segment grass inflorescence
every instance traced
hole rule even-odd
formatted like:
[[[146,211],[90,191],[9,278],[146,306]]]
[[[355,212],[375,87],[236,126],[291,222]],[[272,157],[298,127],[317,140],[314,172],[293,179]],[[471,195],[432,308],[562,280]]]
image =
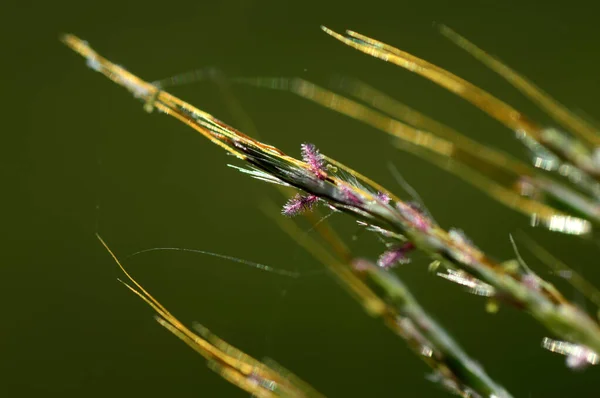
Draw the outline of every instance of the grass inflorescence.
[[[418,251],[427,255],[436,274],[466,287],[473,294],[486,297],[492,307],[499,304],[511,305],[533,316],[555,337],[542,340],[545,348],[566,355],[569,367],[578,368],[597,363],[600,350],[600,325],[597,320],[568,300],[550,283],[532,271],[519,257],[496,262],[458,229],[445,229],[421,206],[402,199],[373,180],[321,153],[314,144],[300,144],[300,159],[245,134],[103,58],[85,42],[72,35],[64,35],[63,42],[87,59],[88,66],[125,88],[142,101],[147,112],[156,110],[179,120],[246,164],[235,167],[252,177],[298,191],[281,208],[282,217],[272,207],[267,210],[292,237],[324,264],[370,315],[378,317],[434,370],[434,379],[450,391],[462,396],[510,397],[509,393],[490,377],[418,303],[408,288],[393,272],[395,266],[410,261],[411,254]],[[569,182],[565,183],[505,154],[468,139],[463,135],[383,95],[365,84],[342,78],[340,87],[355,97],[355,101],[300,79],[233,79],[238,82],[285,89],[369,124],[395,137],[398,146],[439,165],[442,159],[454,161],[456,167],[448,168],[500,202],[540,222],[551,230],[578,235],[590,235],[600,219],[598,200],[600,173],[595,147],[600,141],[596,132],[526,80],[448,28],[441,27],[444,34],[530,96],[561,123],[573,130],[572,136],[552,128],[542,128],[510,106],[463,79],[421,59],[378,41],[351,31],[345,37],[324,27],[325,32],[351,47],[420,74],[464,98],[516,132],[532,152],[535,166],[567,176]],[[203,337],[187,329],[127,274],[134,287],[126,285],[157,311],[160,323],[206,357],[222,377],[257,396],[320,396],[317,392],[282,368],[256,361],[206,331]],[[355,256],[328,225],[314,214],[320,207],[351,216],[366,229],[380,236],[388,244],[376,261]],[[301,233],[289,217],[307,215],[321,239],[317,240]],[[560,202],[573,212],[558,210],[545,195]],[[589,297],[597,294],[592,286],[585,289]],[[229,359],[233,351],[236,362]],[[377,103],[368,101],[377,96]]]

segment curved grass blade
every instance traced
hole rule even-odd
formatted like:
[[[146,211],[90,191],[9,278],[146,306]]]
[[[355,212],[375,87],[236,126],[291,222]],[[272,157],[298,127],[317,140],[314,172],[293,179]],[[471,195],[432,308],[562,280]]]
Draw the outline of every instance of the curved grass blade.
[[[509,392],[492,380],[478,363],[468,356],[446,331],[430,317],[419,304],[410,291],[393,273],[385,271],[367,260],[353,258],[349,252],[341,253],[341,260],[329,254],[327,249],[316,240],[305,234],[291,221],[274,218],[278,225],[297,243],[303,247],[320,262],[333,271],[345,287],[354,286],[352,290],[359,301],[370,315],[380,317],[393,332],[402,338],[415,353],[432,369],[440,384],[453,393],[465,397],[510,397]],[[339,240],[334,231],[316,224],[315,228],[326,243]],[[368,285],[370,283],[383,293],[378,294]],[[271,215],[274,213],[268,210],[266,214]],[[380,308],[376,313],[372,308]],[[337,270],[344,270],[343,274]],[[334,246],[344,245],[341,243]]]
[[[203,336],[195,334],[178,320],[130,275],[102,238],[96,234],[98,239],[125,275],[129,282],[121,281],[124,285],[157,312],[156,321],[197,352],[207,360],[209,367],[229,382],[257,397],[266,398],[282,397],[299,398],[308,397],[321,398],[321,395],[304,383],[298,388],[287,378],[266,365],[225,342],[206,330]]]

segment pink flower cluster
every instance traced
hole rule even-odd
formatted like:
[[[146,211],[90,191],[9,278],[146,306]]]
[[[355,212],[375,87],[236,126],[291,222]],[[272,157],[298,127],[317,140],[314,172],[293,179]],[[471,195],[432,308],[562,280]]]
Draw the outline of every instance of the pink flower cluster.
[[[379,267],[386,269],[391,268],[397,264],[406,264],[410,262],[410,260],[407,255],[415,248],[414,244],[411,242],[407,242],[402,245],[394,248],[383,253],[379,258],[377,263]]]
[[[291,217],[295,216],[305,211],[310,210],[319,199],[316,195],[303,195],[297,194],[287,202],[284,206],[282,210],[282,214],[286,216]]]
[[[324,169],[325,167],[325,162],[322,156],[316,147],[312,144],[308,143],[303,143],[305,144],[301,144],[301,152],[303,161],[308,165],[310,170],[318,179],[323,180],[327,179],[327,174]]]

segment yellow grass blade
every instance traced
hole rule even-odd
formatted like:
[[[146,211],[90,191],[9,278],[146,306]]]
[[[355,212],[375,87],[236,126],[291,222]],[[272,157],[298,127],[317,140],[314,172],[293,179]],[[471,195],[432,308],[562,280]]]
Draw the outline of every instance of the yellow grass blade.
[[[537,104],[541,108],[570,131],[594,146],[600,146],[600,131],[596,128],[551,97],[540,88],[496,58],[487,53],[445,25],[440,25],[440,32],[446,37],[497,73]]]

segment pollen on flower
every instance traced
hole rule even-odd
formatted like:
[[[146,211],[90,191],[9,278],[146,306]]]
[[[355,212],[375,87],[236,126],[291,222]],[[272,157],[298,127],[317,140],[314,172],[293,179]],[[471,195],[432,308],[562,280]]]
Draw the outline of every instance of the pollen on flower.
[[[323,180],[327,178],[327,174],[324,169],[325,169],[325,162],[323,157],[318,150],[313,144],[305,143],[301,145],[301,152],[303,161],[308,164],[310,170],[318,179]]]
[[[406,255],[415,248],[414,244],[411,242],[407,242],[402,245],[394,248],[390,250],[384,252],[379,258],[377,263],[380,268],[388,269],[398,264],[406,264],[410,262],[410,259]]]
[[[284,206],[282,210],[282,214],[289,217],[292,217],[306,211],[311,210],[314,205],[319,199],[316,195],[303,195],[297,194],[287,202]]]

